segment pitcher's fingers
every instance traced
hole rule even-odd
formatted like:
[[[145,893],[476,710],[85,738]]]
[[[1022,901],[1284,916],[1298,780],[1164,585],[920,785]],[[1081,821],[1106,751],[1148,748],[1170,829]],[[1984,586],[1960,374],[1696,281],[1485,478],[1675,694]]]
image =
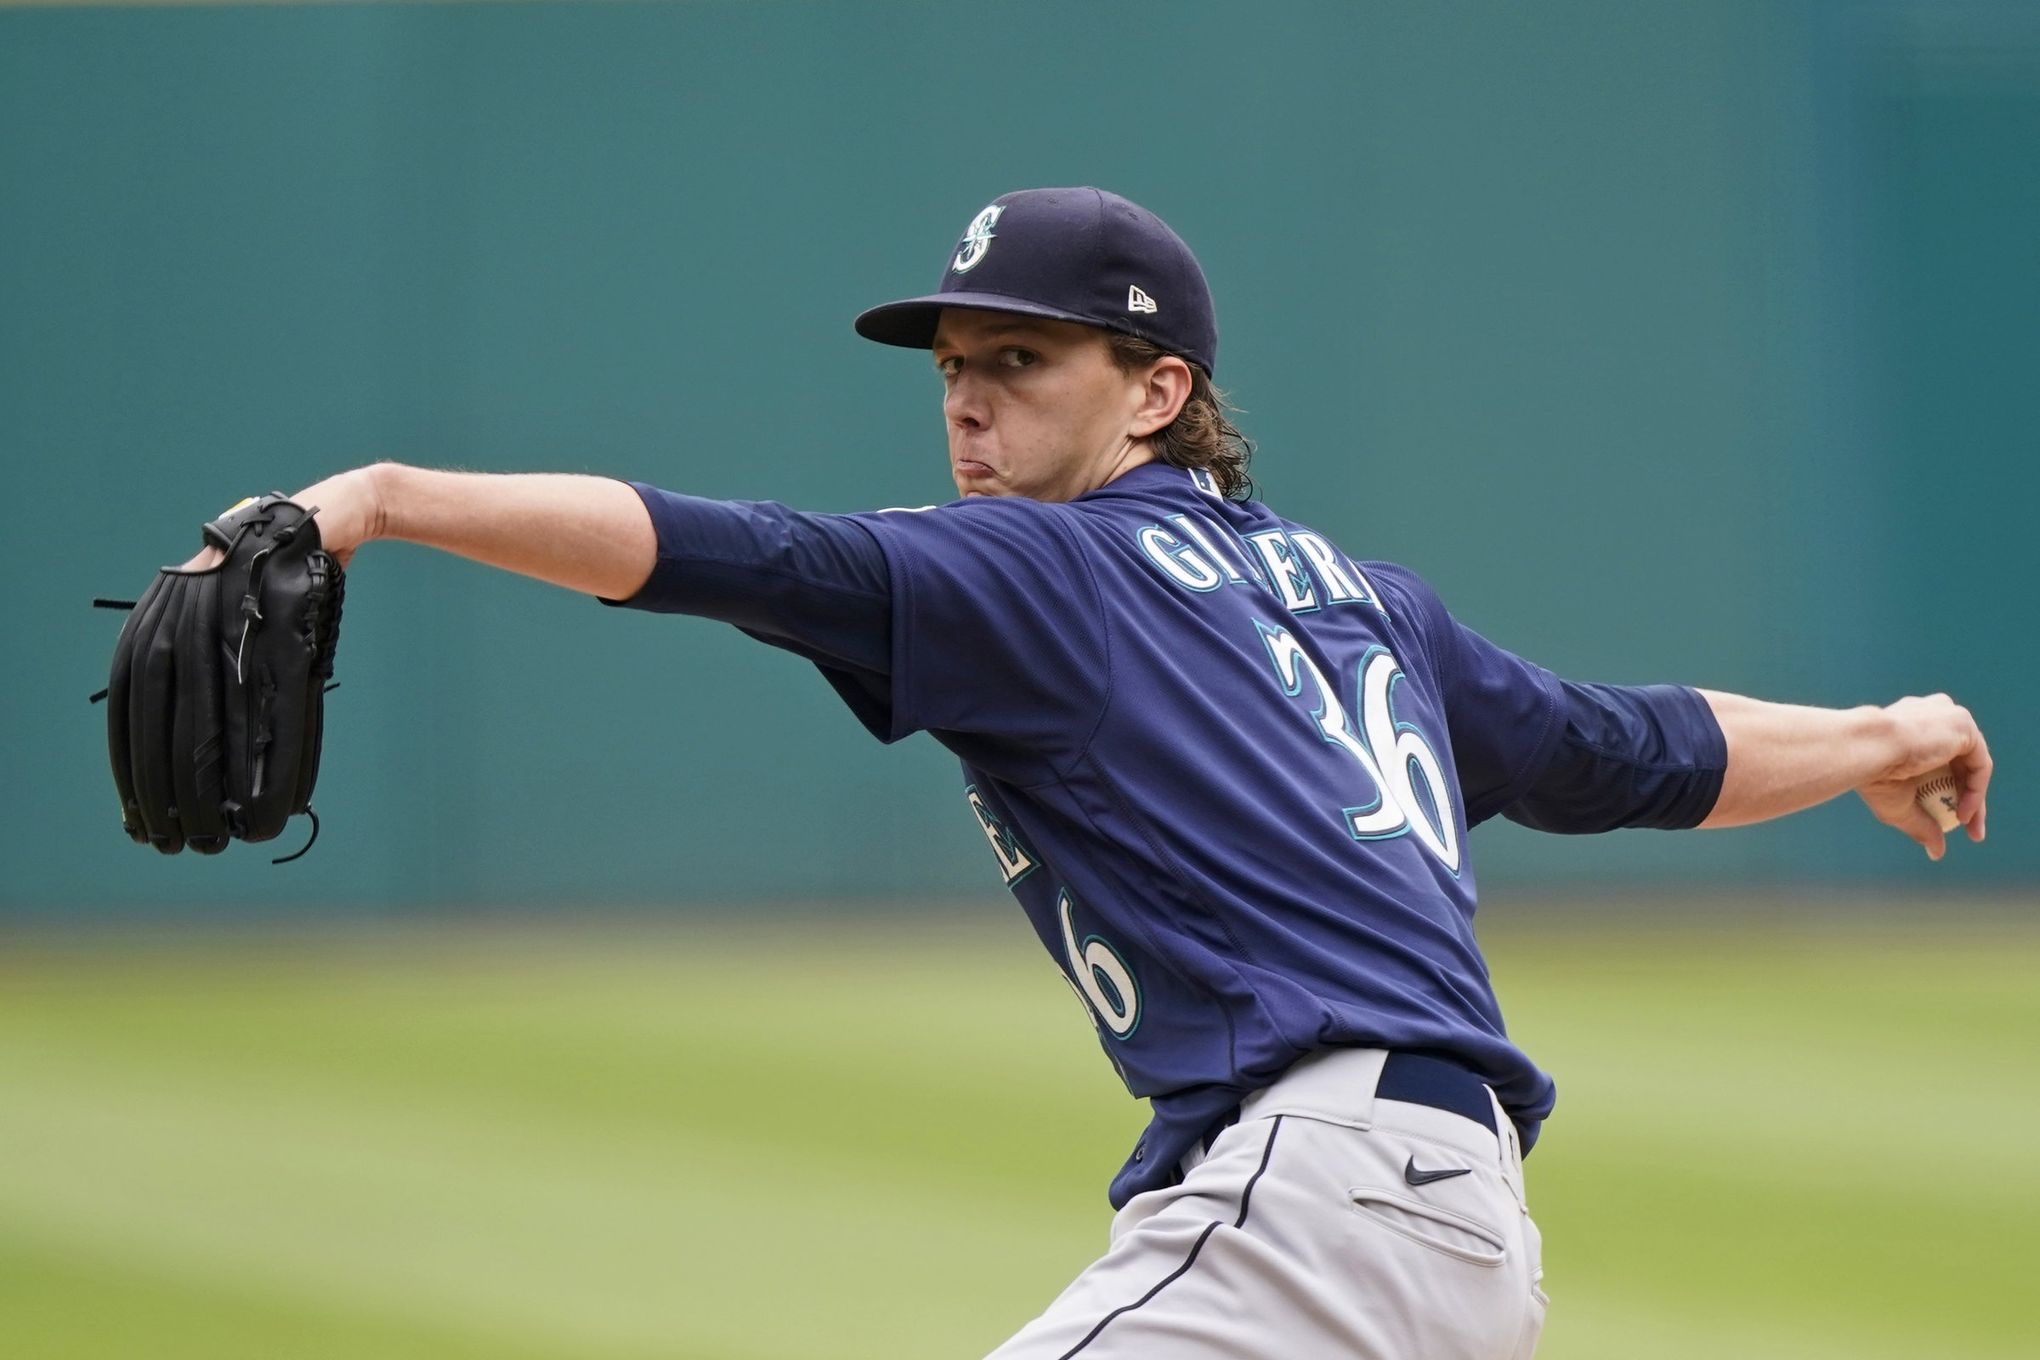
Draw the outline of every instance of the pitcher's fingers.
[[[1930,858],[1937,861],[1946,853],[1946,837],[1932,816],[1917,804],[1913,802],[1898,820],[1890,823],[1897,830],[1923,847]]]
[[[1950,763],[1959,785],[1957,816],[1967,825],[1971,839],[1980,842],[1984,837],[1987,790],[1995,767],[1987,744],[1979,729],[1972,749]]]

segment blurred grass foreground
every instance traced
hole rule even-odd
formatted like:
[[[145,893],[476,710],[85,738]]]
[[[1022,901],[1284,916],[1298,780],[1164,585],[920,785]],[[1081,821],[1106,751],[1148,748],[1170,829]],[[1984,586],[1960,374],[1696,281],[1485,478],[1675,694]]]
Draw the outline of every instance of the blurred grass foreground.
[[[700,1360],[969,1360],[1004,1339],[1104,1245],[1103,1185],[1140,1125],[1067,991],[1017,923],[872,926],[821,924],[567,932],[520,927],[189,940],[153,947],[9,939],[0,968],[0,1355],[11,1357],[688,1357]],[[1487,942],[1515,1033],[1560,1080],[1561,1106],[1529,1168],[1554,1306],[1543,1357],[2013,1357],[2040,1353],[2029,1282],[2040,1263],[2040,1173],[2025,1140],[2040,1121],[2038,932],[2021,924],[1725,927],[1689,911],[1665,928],[1505,922]]]

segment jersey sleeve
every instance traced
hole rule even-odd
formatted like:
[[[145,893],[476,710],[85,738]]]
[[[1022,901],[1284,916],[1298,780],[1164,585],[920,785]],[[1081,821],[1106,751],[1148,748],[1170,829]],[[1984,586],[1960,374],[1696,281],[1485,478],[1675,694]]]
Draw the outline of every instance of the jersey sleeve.
[[[1508,819],[1538,830],[1581,835],[1627,827],[1685,829],[1697,826],[1712,810],[1720,794],[1726,766],[1726,739],[1704,698],[1688,687],[1673,685],[1638,687],[1562,682],[1564,731],[1545,768],[1522,796],[1503,811]]]
[[[891,725],[887,703],[892,647],[891,589],[885,557],[871,531],[855,517],[796,511],[774,502],[725,501],[682,495],[640,483],[630,483],[646,506],[657,534],[657,561],[649,578],[632,598],[601,603],[655,612],[692,614],[733,624],[749,635],[813,661],[858,717],[882,736]]]
[[[1067,507],[1019,498],[976,498],[922,510],[881,511],[852,517],[871,531],[884,553],[892,587],[887,739],[930,730],[964,758],[1019,784],[1061,775],[1082,754],[1104,713],[1110,677],[1109,640],[1101,595]]]

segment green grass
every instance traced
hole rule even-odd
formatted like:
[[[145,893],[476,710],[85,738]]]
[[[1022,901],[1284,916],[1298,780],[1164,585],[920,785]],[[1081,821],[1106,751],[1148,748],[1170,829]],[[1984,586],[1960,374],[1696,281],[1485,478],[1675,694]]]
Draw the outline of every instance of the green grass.
[[[0,1356],[675,1358],[965,1360],[988,1350],[1050,1298],[1104,1243],[1103,1186],[1140,1125],[1068,991],[1014,921],[983,929],[782,925],[754,930],[412,933],[140,948],[9,948],[0,966]],[[2040,1123],[2040,933],[2007,929],[1815,931],[1692,924],[1688,929],[1500,933],[1489,948],[1517,1035],[1561,1081],[1561,1108],[1529,1168],[1554,1303],[1546,1357],[2006,1357],[2040,1354],[2028,1283],[2040,1265],[2040,1169],[2025,1139]]]

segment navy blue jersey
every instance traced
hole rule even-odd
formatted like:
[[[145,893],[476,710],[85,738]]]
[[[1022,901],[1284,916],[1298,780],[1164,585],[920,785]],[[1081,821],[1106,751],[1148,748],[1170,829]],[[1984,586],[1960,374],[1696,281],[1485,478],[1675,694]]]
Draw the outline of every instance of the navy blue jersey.
[[[634,606],[713,614],[817,662],[861,720],[885,741],[927,730],[963,760],[964,797],[1001,875],[1080,998],[1127,1089],[1151,1102],[1154,1119],[1110,1192],[1114,1204],[1173,1180],[1179,1158],[1252,1090],[1269,1084],[1302,1055],[1327,1046],[1362,1045],[1449,1055],[1490,1083],[1530,1143],[1553,1102],[1554,1084],[1508,1038],[1475,937],[1469,829],[1499,812],[1558,831],[1696,824],[1713,805],[1724,760],[1718,727],[1693,691],[1571,685],[1457,624],[1418,576],[1393,564],[1355,561],[1324,537],[1257,504],[1226,501],[1203,475],[1152,463],[1068,504],[983,497],[926,510],[804,517],[764,503],[720,510],[639,486],[659,528],[662,561]]]

